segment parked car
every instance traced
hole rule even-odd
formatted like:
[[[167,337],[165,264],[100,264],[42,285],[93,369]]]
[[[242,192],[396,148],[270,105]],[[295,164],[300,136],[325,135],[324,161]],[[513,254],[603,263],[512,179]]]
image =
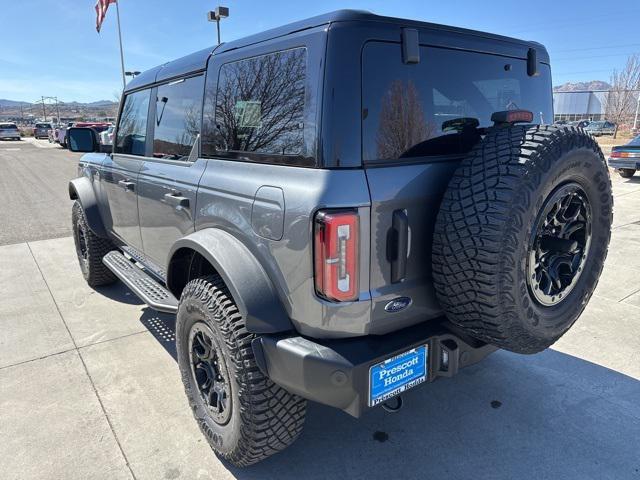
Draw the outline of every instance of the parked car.
[[[20,132],[16,124],[8,122],[0,123],[0,140],[20,140],[21,136]]]
[[[79,177],[69,183],[73,234],[82,275],[92,288],[120,280],[153,309],[176,314],[176,350],[181,377],[195,419],[216,454],[242,467],[262,460],[291,444],[302,432],[307,399],[338,408],[356,417],[376,406],[399,410],[402,392],[477,363],[498,348],[526,354],[542,351],[561,337],[579,317],[596,286],[608,248],[613,204],[608,170],[597,142],[582,130],[542,124],[553,112],[550,59],[542,44],[461,29],[343,9],[201,51],[140,74],[123,91],[112,151],[101,144],[92,128],[71,128],[68,133],[71,151],[93,152],[79,159]]]
[[[71,127],[63,126],[57,129],[55,134],[55,138],[54,139],[55,143],[59,143],[63,148],[67,148],[67,130]]]
[[[590,123],[592,121],[588,120],[583,120],[585,119],[582,120],[572,121],[567,124],[567,125],[579,128],[583,128],[587,127]]]
[[[33,134],[36,139],[41,138],[49,138],[49,133],[52,129],[52,125],[49,123],[36,123],[33,129]]]
[[[595,121],[590,123],[585,127],[584,127],[587,132],[594,136],[609,135],[613,135],[615,132],[616,126],[614,123],[606,121]]]
[[[108,128],[100,133],[100,143],[104,145],[112,145],[113,143],[113,137],[115,129],[115,125],[110,125]]]
[[[49,143],[53,143],[56,141],[57,137],[57,132],[60,127],[59,125],[53,125],[48,134],[48,139]]]
[[[624,145],[618,146],[614,146],[608,160],[608,165],[616,170],[622,178],[632,178],[636,171],[640,170],[640,134]]]

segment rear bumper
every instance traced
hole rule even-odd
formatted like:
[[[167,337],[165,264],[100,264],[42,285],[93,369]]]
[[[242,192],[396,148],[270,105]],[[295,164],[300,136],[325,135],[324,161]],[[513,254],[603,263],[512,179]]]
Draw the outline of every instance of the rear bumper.
[[[369,371],[370,367],[406,350],[427,344],[429,349],[427,384],[439,377],[452,377],[462,368],[476,363],[497,349],[453,330],[452,326],[444,321],[434,320],[382,336],[372,336],[333,340],[313,340],[296,335],[264,335],[254,340],[253,349],[260,368],[273,381],[287,390],[310,400],[341,409],[358,418],[368,407],[369,387]]]
[[[611,168],[615,168],[636,169],[636,170],[640,169],[640,159],[636,158],[627,158],[629,159],[621,158],[614,158],[616,159],[608,158],[608,164]]]
[[[0,139],[20,139],[21,137],[19,133],[14,133],[16,134],[10,133],[0,133]]]

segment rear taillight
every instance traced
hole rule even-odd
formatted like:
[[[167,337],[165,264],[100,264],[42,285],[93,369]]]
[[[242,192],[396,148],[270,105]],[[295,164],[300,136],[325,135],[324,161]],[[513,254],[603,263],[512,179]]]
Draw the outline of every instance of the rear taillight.
[[[609,156],[612,158],[633,158],[640,157],[640,152],[634,152],[616,151],[612,151],[611,155]]]
[[[314,243],[315,285],[318,295],[333,301],[352,301],[358,299],[359,285],[359,221],[357,212],[352,210],[346,211],[331,210],[317,213],[314,224]]]

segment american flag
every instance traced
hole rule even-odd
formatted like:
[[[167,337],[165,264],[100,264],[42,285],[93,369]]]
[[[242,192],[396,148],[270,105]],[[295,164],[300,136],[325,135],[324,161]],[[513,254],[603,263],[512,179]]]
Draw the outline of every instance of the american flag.
[[[101,27],[107,12],[109,5],[118,1],[116,0],[97,0],[95,5],[96,15],[96,29],[99,34]]]

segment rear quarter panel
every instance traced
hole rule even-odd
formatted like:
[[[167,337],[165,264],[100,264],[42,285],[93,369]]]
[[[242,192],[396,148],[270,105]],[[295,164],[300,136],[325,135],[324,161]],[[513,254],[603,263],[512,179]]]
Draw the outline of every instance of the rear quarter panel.
[[[207,228],[220,228],[232,234],[244,244],[258,260],[275,286],[284,307],[299,332],[319,338],[361,335],[369,333],[370,303],[368,278],[369,196],[366,179],[363,170],[328,170],[210,159],[202,178],[197,197],[196,231]],[[315,294],[313,272],[313,218],[319,208],[358,207],[361,219],[360,284],[360,301],[338,304],[325,301]],[[252,213],[256,200],[260,203],[270,200],[255,198],[258,191],[265,186],[282,190],[284,199],[284,225],[282,238],[278,240],[269,239],[258,234],[252,225]]]

